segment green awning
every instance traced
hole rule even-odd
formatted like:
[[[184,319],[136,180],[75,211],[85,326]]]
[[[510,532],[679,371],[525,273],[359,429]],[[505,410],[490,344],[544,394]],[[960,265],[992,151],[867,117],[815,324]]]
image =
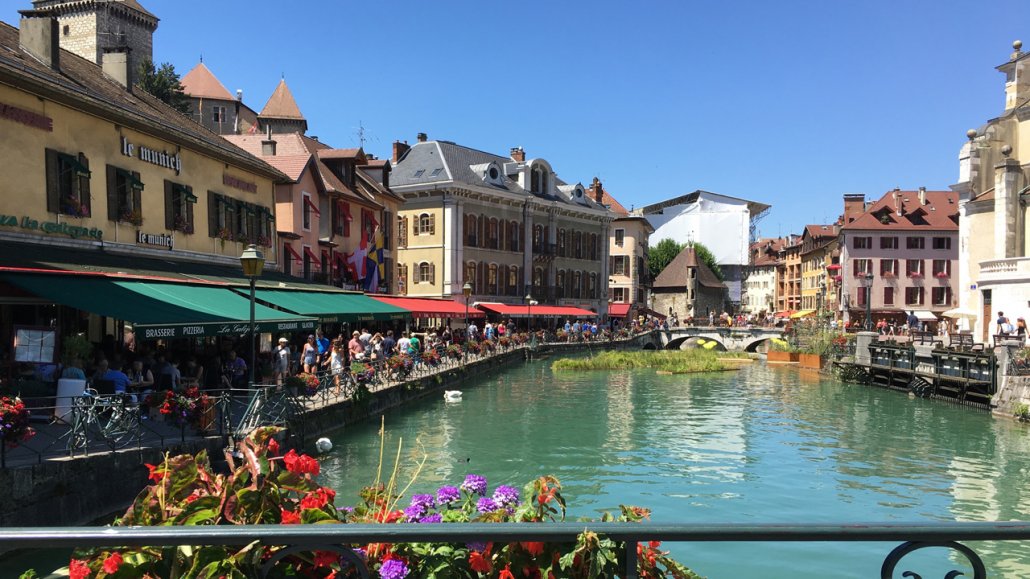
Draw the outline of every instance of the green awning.
[[[2,279],[36,295],[70,307],[132,323],[138,340],[225,335],[243,335],[249,333],[250,301],[227,287],[130,280],[105,277],[57,275],[5,274]],[[313,330],[316,324],[315,319],[283,312],[258,304],[254,307],[257,331],[287,332]]]
[[[382,303],[363,294],[355,293],[257,289],[256,294],[257,299],[271,304],[291,312],[308,316],[316,316],[322,322],[349,322],[394,320],[408,318],[412,314],[407,310]]]

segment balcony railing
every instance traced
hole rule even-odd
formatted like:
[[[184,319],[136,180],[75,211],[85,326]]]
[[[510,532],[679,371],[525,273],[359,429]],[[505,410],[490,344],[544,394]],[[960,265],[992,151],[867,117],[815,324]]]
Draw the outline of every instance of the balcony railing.
[[[1030,257],[1021,257],[1017,258],[1013,258],[990,260],[980,262],[980,276],[996,276],[1007,277],[1014,274],[1017,275],[1030,277]]]
[[[637,578],[637,543],[651,541],[701,543],[726,542],[885,542],[901,544],[887,553],[881,567],[881,578],[919,576],[900,564],[907,555],[921,549],[944,547],[962,556],[948,558],[937,550],[940,561],[952,566],[961,559],[972,568],[974,579],[987,579],[987,570],[979,554],[959,541],[1025,541],[1030,539],[1030,522],[998,522],[863,524],[660,524],[567,522],[543,524],[509,523],[347,525],[276,525],[133,527],[41,527],[0,529],[0,549],[7,551],[15,549],[117,548],[131,546],[167,547],[209,545],[244,546],[252,543],[284,547],[281,555],[327,551],[339,554],[342,562],[360,577],[370,577],[370,569],[350,548],[376,543],[418,542],[423,543],[521,542],[532,541],[572,543],[587,529],[615,541],[624,554],[620,558],[624,578]],[[273,557],[258,570],[260,578],[272,575],[280,558]],[[947,576],[962,575],[957,570]]]

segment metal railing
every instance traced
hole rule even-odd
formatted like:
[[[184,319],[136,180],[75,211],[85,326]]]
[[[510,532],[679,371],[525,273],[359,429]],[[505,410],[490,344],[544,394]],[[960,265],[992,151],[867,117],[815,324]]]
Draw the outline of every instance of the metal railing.
[[[909,553],[927,548],[944,547],[960,554],[973,570],[972,579],[987,579],[987,570],[982,558],[962,541],[1030,541],[1030,522],[1009,522],[793,524],[660,524],[567,522],[539,524],[517,523],[418,524],[274,525],[144,527],[33,527],[0,529],[0,549],[49,549],[195,546],[199,545],[244,546],[253,543],[284,548],[259,570],[259,577],[267,577],[275,568],[275,564],[288,554],[330,551],[339,554],[341,562],[362,577],[371,576],[367,564],[351,549],[369,544],[415,542],[436,544],[486,542],[504,543],[530,541],[572,544],[585,529],[600,534],[616,542],[622,554],[619,558],[623,578],[637,578],[637,543],[649,541],[700,543],[729,542],[878,542],[902,543],[887,553],[881,565],[881,578],[918,577],[913,571],[898,568]],[[955,566],[955,556],[943,562]],[[957,569],[946,576],[963,575]]]

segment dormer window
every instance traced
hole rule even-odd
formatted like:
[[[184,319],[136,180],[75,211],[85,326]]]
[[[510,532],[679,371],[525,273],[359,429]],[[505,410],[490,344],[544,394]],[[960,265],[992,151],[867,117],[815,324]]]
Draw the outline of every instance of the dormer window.
[[[499,172],[497,168],[493,166],[491,166],[488,171],[488,173],[490,180],[495,181],[499,178]]]
[[[547,193],[547,172],[542,166],[536,166],[531,171],[530,191],[536,193]]]

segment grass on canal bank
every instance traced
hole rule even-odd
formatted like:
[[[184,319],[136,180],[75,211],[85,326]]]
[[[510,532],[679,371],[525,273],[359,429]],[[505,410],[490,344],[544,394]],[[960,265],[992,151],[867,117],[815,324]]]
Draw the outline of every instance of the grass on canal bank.
[[[737,369],[741,363],[750,361],[748,354],[732,352],[717,352],[696,349],[692,350],[649,351],[608,351],[591,357],[559,359],[552,363],[552,371],[579,370],[612,370],[654,368],[660,372],[683,373],[712,372]]]

